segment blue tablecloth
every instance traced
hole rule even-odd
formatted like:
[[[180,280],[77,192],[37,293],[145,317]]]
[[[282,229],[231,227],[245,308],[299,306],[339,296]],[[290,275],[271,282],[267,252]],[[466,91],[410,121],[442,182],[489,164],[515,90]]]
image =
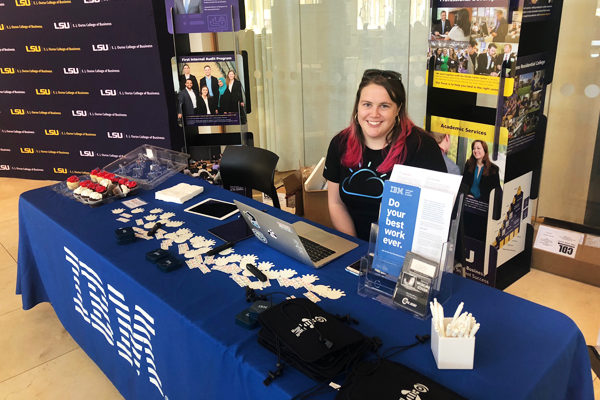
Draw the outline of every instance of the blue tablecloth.
[[[245,301],[245,292],[227,274],[215,271],[206,274],[186,266],[171,273],[163,273],[144,259],[146,253],[159,247],[159,240],[138,240],[133,244],[118,246],[114,237],[115,228],[135,225],[134,220],[156,207],[177,214],[170,219],[186,221],[180,228],[165,228],[169,233],[185,227],[209,239],[208,229],[224,222],[183,213],[183,209],[205,198],[250,200],[204,183],[205,192],[184,206],[154,200],[154,191],[141,191],[139,197],[148,203],[143,214],[134,214],[129,224],[118,222],[111,210],[121,207],[132,213],[118,201],[92,210],[45,187],[24,193],[19,202],[19,249],[17,293],[22,295],[24,309],[29,309],[41,302],[51,302],[61,322],[74,339],[115,385],[126,399],[287,399],[313,386],[314,382],[290,367],[267,388],[262,384],[269,370],[273,370],[277,358],[256,344],[256,331],[244,330],[233,322],[237,313],[250,306]],[[470,399],[593,399],[590,365],[583,336],[572,320],[560,313],[460,277],[454,277],[454,294],[444,307],[450,314],[461,300],[482,326],[477,335],[474,370],[438,370],[428,344],[417,346],[393,358]],[[423,321],[356,295],[357,279],[343,270],[367,251],[366,243],[336,261],[316,271],[264,246],[254,237],[234,245],[236,254],[255,254],[259,260],[272,262],[277,270],[288,268],[296,270],[298,275],[315,274],[320,279],[315,283],[346,291],[340,300],[324,299],[318,304],[332,314],[350,314],[361,322],[357,329],[369,336],[380,336],[386,348],[414,343],[415,334],[429,334],[431,321]],[[304,291],[290,287],[281,289],[275,280],[264,292],[282,291],[302,298]],[[159,190],[189,179],[179,175],[158,186]],[[269,211],[293,223],[298,217],[276,210]]]

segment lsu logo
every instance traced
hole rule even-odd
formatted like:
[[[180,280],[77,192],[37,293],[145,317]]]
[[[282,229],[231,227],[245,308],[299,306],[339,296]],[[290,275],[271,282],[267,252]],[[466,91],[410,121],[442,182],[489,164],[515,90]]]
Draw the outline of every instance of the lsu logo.
[[[24,115],[25,113],[24,109],[11,109],[11,114],[14,115]]]
[[[72,110],[72,115],[75,117],[86,117],[87,115],[87,111],[79,110]]]
[[[29,154],[33,154],[34,153],[34,149],[32,148],[20,148],[21,153]]]
[[[63,68],[64,75],[65,74],[79,74],[79,69],[77,68]]]
[[[0,74],[15,74],[15,69],[13,68],[0,68]]]
[[[81,151],[80,149],[80,156],[85,157],[94,157],[94,152],[92,151]]]
[[[58,130],[45,130],[45,135],[54,136],[58,136],[60,134]]]
[[[86,4],[100,3],[100,0],[84,0],[83,3]]]
[[[27,7],[31,5],[30,0],[15,0],[15,3],[17,7]]]
[[[39,46],[26,46],[26,51],[29,52],[41,52],[41,47]]]
[[[8,165],[0,165],[0,170],[4,170],[5,171],[10,170],[10,166]]]
[[[61,174],[67,174],[67,169],[65,168],[53,168],[54,173]]]
[[[111,90],[108,89],[104,90],[100,90],[101,96],[117,96],[116,90]]]
[[[108,138],[115,139],[122,139],[123,137],[123,133],[119,132],[107,132],[107,134]]]
[[[92,45],[93,52],[94,51],[108,51],[109,49],[109,48],[108,44],[99,44],[95,45]]]
[[[36,89],[36,95],[49,95],[51,94],[49,89]]]
[[[54,23],[54,28],[57,29],[70,29],[70,23],[68,22],[57,22],[59,23]]]

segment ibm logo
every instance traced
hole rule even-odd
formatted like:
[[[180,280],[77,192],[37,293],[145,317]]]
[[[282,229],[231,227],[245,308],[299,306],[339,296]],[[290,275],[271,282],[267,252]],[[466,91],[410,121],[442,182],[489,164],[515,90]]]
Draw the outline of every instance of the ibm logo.
[[[32,154],[34,153],[34,149],[32,148],[20,148],[20,152],[23,153],[28,154]]]
[[[24,109],[12,109],[10,110],[12,115],[24,115],[25,113]]]
[[[15,3],[17,7],[27,7],[31,5],[30,0],[15,0]]]
[[[93,52],[94,51],[109,51],[109,47],[108,44],[98,44],[96,45],[92,45]]]
[[[49,89],[36,89],[36,95],[49,95],[51,94]]]
[[[106,89],[104,90],[100,90],[101,97],[102,96],[117,96],[116,90]]]
[[[80,156],[85,157],[94,157],[94,152],[92,151],[81,151],[80,149]]]
[[[0,68],[0,74],[15,74],[15,69],[13,68]]]
[[[77,68],[63,68],[64,75],[65,74],[79,74],[79,69]]]
[[[79,110],[72,110],[72,115],[75,117],[86,117],[87,115],[87,111]]]
[[[108,138],[115,139],[122,139],[123,137],[123,133],[119,132],[107,132],[107,134]]]
[[[39,46],[26,46],[26,51],[29,52],[41,52],[41,47]]]
[[[65,253],[65,258],[73,273],[74,286],[72,290],[74,311],[80,315],[83,323],[90,326],[89,333],[105,339],[109,349],[125,360],[137,373],[138,377],[144,376],[152,384],[156,387],[162,397],[166,399],[158,373],[152,344],[152,340],[157,334],[158,327],[156,327],[155,320],[149,313],[137,304],[131,304],[123,293],[109,283],[103,282],[102,277],[67,248],[63,246]]]
[[[45,135],[54,136],[58,136],[60,134],[58,130],[45,130]]]
[[[70,29],[70,23],[68,22],[60,22],[56,23],[55,21],[54,26],[54,28],[57,29]]]
[[[5,171],[10,170],[10,166],[8,165],[0,165],[0,170],[4,170]]]
[[[67,169],[65,168],[53,168],[54,173],[61,174],[67,174]]]

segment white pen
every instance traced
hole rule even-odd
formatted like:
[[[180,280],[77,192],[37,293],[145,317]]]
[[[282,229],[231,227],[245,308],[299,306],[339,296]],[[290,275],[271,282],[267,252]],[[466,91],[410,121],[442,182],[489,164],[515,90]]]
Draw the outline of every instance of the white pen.
[[[437,313],[438,323],[440,327],[441,334],[442,338],[446,336],[444,332],[444,313],[442,305],[438,303],[438,308]]]
[[[472,329],[473,325],[473,318],[471,313],[469,313],[467,317],[467,333]]]
[[[451,323],[449,323],[446,328],[445,335],[446,337],[450,337],[452,333],[452,328],[450,324]]]
[[[450,324],[451,324],[453,327],[455,322],[459,316],[463,308],[464,304],[464,302],[461,302],[457,308],[455,312],[454,316]]]
[[[430,307],[432,315],[432,319],[434,330],[437,332],[439,332],[436,315],[436,310],[433,302],[430,302]]]
[[[473,328],[470,333],[469,338],[473,338],[475,334],[476,334],[480,327],[480,325],[478,322]]]

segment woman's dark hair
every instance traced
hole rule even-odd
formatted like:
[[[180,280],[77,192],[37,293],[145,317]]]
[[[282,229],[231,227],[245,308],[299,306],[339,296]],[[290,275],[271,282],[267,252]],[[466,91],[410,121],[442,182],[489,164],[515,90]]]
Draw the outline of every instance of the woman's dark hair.
[[[480,143],[484,151],[484,156],[482,162],[484,166],[482,176],[489,176],[492,164],[489,159],[489,155],[487,143],[483,141],[479,140],[474,140],[471,145],[472,153],[470,157],[467,161],[468,172],[474,172],[477,161],[473,154],[473,150],[476,143]]]
[[[463,8],[459,10],[456,14],[456,24],[463,32],[464,36],[469,36],[470,34],[470,27],[469,14],[468,10],[467,10]]]
[[[406,158],[406,139],[411,133],[415,126],[406,113],[406,93],[403,85],[400,79],[387,78],[382,75],[374,76],[363,76],[357,92],[352,114],[350,126],[341,132],[342,141],[341,142],[343,155],[341,161],[342,165],[346,167],[351,168],[358,166],[362,162],[363,152],[366,146],[363,132],[357,120],[358,105],[361,97],[362,90],[366,87],[373,84],[381,86],[385,89],[393,102],[397,105],[399,110],[396,119],[396,123],[386,137],[387,146],[382,150],[384,159],[382,163],[376,170],[381,173],[391,171],[395,164],[402,164]]]

